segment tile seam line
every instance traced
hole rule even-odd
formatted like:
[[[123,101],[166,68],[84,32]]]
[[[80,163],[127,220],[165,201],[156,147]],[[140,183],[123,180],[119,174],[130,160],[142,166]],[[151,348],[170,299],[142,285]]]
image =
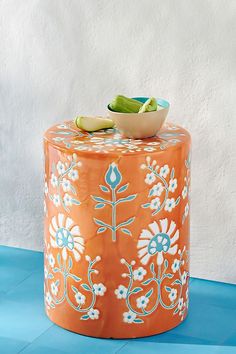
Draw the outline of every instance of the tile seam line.
[[[129,342],[127,340],[118,350],[114,352],[114,354],[118,354],[124,347],[128,345]]]
[[[30,277],[33,276],[31,275],[37,271],[35,270],[33,271],[27,276],[14,286],[10,289],[5,292],[5,295],[7,295],[12,291],[17,288],[18,288],[19,284],[20,285],[26,280]]]
[[[36,337],[30,342],[27,343],[24,347],[25,348],[23,348],[18,352],[16,353],[18,354],[23,353],[24,350],[32,344],[39,338],[43,335],[55,325],[53,324],[51,324],[50,327],[49,327]]]

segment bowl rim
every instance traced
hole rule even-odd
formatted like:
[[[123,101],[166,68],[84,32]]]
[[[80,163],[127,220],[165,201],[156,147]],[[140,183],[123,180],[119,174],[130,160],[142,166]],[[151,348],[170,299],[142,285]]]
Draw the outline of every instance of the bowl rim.
[[[159,98],[160,97],[156,98],[157,104],[165,109],[169,109],[170,105],[169,101],[165,100],[167,99]],[[140,102],[144,103],[151,97],[145,97],[139,96],[141,97],[132,97],[132,99],[138,100]],[[111,109],[108,103],[107,108],[109,111],[119,115],[122,114],[129,114],[127,115],[134,114],[139,114],[137,113],[131,113],[117,112]],[[156,111],[152,111],[150,112],[144,112],[147,113],[151,113]]]

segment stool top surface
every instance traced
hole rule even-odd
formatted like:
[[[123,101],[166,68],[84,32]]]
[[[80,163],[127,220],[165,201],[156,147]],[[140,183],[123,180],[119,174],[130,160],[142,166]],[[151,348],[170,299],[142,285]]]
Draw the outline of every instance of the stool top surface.
[[[122,154],[136,154],[149,153],[172,149],[178,145],[189,142],[190,138],[188,131],[181,127],[168,122],[163,126],[156,136],[144,139],[131,139],[123,136],[121,132],[115,128],[111,129],[102,130],[90,133],[79,129],[75,125],[73,121],[67,121],[62,124],[54,125],[45,132],[44,139],[57,148],[74,152],[94,153],[103,154],[111,153],[119,155]]]

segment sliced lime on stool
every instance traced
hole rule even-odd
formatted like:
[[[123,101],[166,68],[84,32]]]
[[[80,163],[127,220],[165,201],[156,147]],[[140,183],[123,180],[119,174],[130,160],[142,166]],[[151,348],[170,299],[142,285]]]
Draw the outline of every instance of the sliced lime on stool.
[[[90,132],[97,131],[103,129],[113,128],[114,126],[114,122],[110,119],[102,117],[94,116],[96,117],[86,116],[77,116],[74,120],[76,126],[81,129]]]

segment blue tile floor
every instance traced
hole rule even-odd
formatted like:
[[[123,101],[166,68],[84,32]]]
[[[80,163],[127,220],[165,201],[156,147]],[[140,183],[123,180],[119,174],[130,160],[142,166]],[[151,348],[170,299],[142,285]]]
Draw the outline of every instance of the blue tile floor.
[[[190,308],[188,318],[181,325],[166,333],[150,337],[128,340],[97,339],[83,336],[67,331],[51,323],[47,318],[44,312],[43,295],[43,253],[2,246],[0,247],[0,354],[13,354],[17,353],[30,354],[65,354],[69,353],[88,354],[156,354],[191,353],[195,354],[216,353],[236,353],[236,285],[215,282],[191,278],[190,283]]]

